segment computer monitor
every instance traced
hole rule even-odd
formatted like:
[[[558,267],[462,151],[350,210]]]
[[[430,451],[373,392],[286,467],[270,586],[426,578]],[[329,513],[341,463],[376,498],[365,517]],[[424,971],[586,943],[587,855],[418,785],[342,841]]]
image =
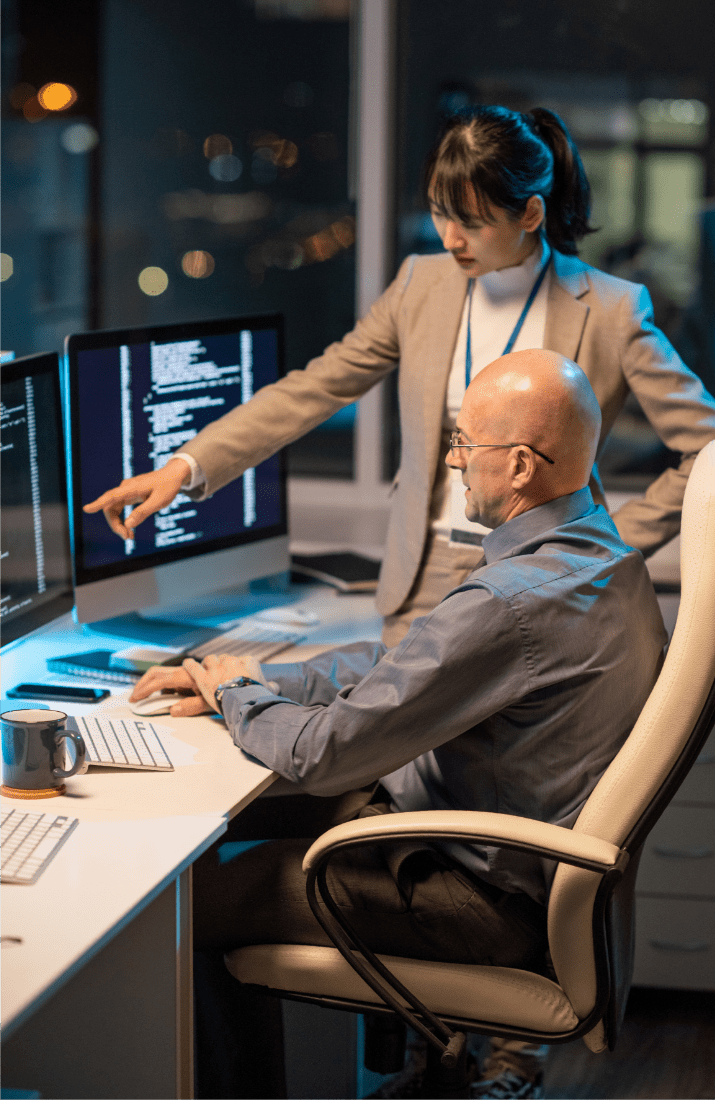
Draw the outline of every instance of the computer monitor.
[[[158,469],[204,426],[250,398],[256,390],[277,380],[284,372],[282,317],[271,315],[88,333],[69,336],[66,343],[71,447],[71,508],[76,610],[78,622],[89,623],[146,609],[165,609],[204,594],[240,585],[288,569],[288,548],[285,458],[280,453],[249,470],[211,497],[197,504],[184,494],[135,529],[135,540],[123,541],[110,530],[102,513],[87,515],[81,506],[130,476]]]
[[[73,601],[59,358],[56,353],[31,356],[4,363],[0,366],[1,406],[1,557],[2,579],[0,631],[3,647],[21,638],[72,610]]]

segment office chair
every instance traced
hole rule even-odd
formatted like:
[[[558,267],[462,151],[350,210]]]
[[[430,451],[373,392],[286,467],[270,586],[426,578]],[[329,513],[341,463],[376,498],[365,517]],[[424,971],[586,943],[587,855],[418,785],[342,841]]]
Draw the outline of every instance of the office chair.
[[[359,1012],[394,1011],[430,1043],[446,1068],[464,1060],[464,1030],[543,1043],[563,1043],[582,1037],[591,1051],[600,1052],[615,1045],[631,980],[634,942],[633,899],[638,858],[645,838],[677,790],[700,751],[715,719],[715,440],[699,453],[690,475],[684,501],[681,537],[681,601],[675,629],[660,675],[628,739],[592,791],[572,829],[518,817],[494,813],[429,811],[367,817],[336,826],[317,839],[304,858],[308,895],[313,912],[336,947],[274,944],[249,946],[226,955],[228,970],[241,982],[291,998]],[[377,955],[351,930],[325,885],[328,860],[340,848],[414,838],[486,843],[535,854],[558,862],[548,902],[548,940],[556,979],[514,968],[436,962]]]

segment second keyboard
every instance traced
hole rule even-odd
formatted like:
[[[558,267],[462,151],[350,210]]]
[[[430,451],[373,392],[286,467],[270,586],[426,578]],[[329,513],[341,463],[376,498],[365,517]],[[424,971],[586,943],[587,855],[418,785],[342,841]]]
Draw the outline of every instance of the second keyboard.
[[[188,656],[200,661],[209,655],[226,654],[237,657],[253,655],[259,662],[267,661],[291,646],[301,644],[306,638],[305,633],[282,627],[278,628],[262,625],[250,620],[244,620],[222,634],[171,658],[162,663],[169,666],[178,665]]]
[[[82,716],[72,720],[85,741],[86,751],[85,765],[166,771],[173,771],[173,766],[156,730],[148,720],[136,720],[91,716]]]

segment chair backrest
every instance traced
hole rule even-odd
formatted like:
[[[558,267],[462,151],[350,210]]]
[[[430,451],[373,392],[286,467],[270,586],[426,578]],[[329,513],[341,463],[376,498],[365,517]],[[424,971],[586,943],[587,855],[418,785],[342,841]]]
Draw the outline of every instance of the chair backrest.
[[[676,625],[660,675],[628,739],[594,788],[575,824],[573,830],[593,834],[635,853],[685,776],[699,749],[692,739],[715,681],[715,440],[698,454],[687,484],[681,525],[681,599]],[[592,931],[593,904],[600,876],[561,864],[557,870],[549,899],[549,938],[554,966],[560,983],[581,1019],[592,1009],[597,991]],[[588,1046],[602,1050],[603,1036],[594,1035]],[[697,734],[702,742],[708,731]]]

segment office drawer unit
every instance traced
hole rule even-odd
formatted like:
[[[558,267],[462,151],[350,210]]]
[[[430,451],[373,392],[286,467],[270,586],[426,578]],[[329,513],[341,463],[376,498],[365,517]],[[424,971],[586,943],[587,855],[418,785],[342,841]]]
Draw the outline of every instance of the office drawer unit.
[[[687,900],[676,898],[639,897],[637,904],[637,930],[634,984],[638,985],[700,990],[715,990],[715,901]]]
[[[635,984],[688,989],[715,989],[715,737],[713,733],[673,801],[647,839],[637,879]]]
[[[713,808],[706,806],[685,806],[673,804],[667,810],[647,839],[640,865],[638,879],[639,893],[696,897],[715,898],[715,833]]]

